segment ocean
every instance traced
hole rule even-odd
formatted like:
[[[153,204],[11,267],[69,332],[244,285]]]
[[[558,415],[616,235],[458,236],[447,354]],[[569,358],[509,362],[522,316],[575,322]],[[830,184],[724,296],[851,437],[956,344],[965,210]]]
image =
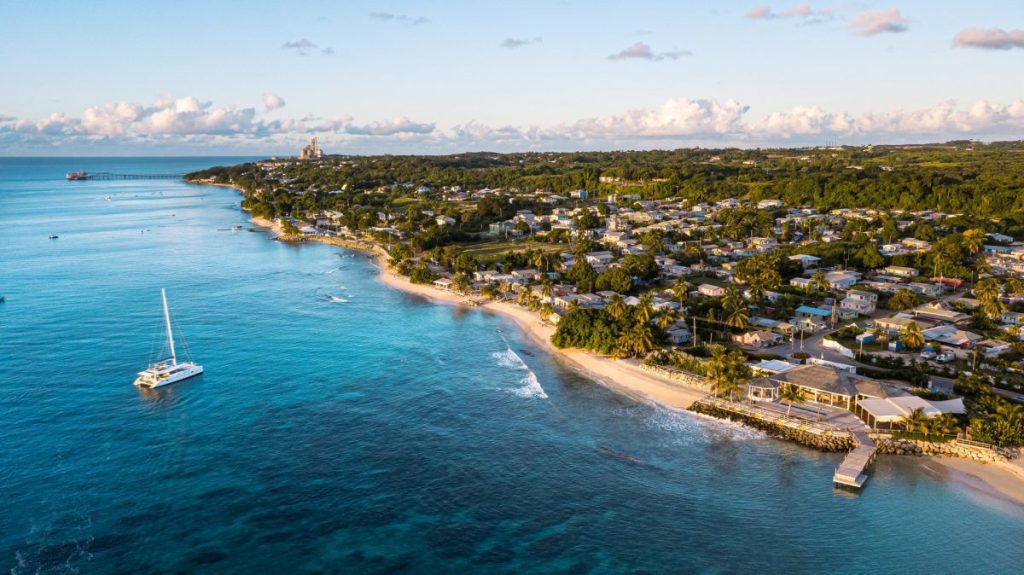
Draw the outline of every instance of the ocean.
[[[734,425],[636,402],[602,387],[533,347],[512,322],[482,311],[436,305],[381,285],[373,262],[361,254],[319,244],[289,245],[252,230],[236,191],[169,180],[64,182],[64,172],[180,173],[242,158],[0,159],[0,326],[0,566],[12,573],[306,573],[548,573],[700,572],[705,573],[1014,573],[1024,569],[1024,510],[930,471],[911,460],[883,456],[861,495],[833,490],[831,476],[842,455],[817,453]],[[149,393],[131,384],[162,344],[160,288],[166,288],[177,332],[205,373],[200,377]]]

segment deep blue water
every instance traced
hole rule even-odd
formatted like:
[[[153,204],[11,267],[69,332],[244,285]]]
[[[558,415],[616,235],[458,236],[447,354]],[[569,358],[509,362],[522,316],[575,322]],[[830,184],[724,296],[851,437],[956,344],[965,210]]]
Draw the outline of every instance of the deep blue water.
[[[330,246],[274,243],[263,233],[220,231],[248,221],[233,190],[168,181],[68,183],[61,178],[66,170],[178,172],[239,159],[0,159],[0,295],[0,418],[0,566],[13,572],[338,572],[549,572],[1012,573],[1024,568],[1024,511],[922,470],[916,462],[883,457],[863,495],[834,492],[829,481],[840,456],[820,454],[730,425],[633,402],[585,379],[546,355],[520,353],[531,346],[509,321],[481,312],[441,306],[383,287],[366,257]],[[174,318],[205,375],[161,391],[144,393],[130,384],[161,342],[159,287],[167,287]]]

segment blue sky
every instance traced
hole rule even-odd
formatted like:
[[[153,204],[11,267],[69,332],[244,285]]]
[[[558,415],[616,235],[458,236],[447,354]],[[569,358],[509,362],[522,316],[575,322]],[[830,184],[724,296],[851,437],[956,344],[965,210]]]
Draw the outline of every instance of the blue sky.
[[[7,2],[0,4],[0,64],[6,88],[0,92],[0,155],[290,153],[315,133],[330,152],[355,153],[668,148],[682,146],[760,146],[939,141],[955,138],[1020,139],[1024,126],[1024,1],[929,2],[587,2],[574,0],[561,2],[153,2]]]

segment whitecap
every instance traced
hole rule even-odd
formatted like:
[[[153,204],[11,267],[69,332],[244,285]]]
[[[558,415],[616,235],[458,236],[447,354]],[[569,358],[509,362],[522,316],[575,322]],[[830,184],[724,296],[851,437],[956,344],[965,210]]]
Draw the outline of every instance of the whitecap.
[[[327,296],[331,302],[342,304],[349,303],[349,300],[332,295]]]
[[[492,353],[492,356],[495,360],[498,366],[508,369],[527,372],[519,382],[521,386],[511,390],[514,394],[520,397],[538,397],[546,400],[548,396],[540,384],[535,374],[529,367],[511,348],[507,348],[506,350]]]

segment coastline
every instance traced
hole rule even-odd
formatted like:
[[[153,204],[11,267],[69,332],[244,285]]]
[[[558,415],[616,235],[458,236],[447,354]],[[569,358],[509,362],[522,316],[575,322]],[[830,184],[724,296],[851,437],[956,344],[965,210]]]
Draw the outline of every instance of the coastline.
[[[555,347],[549,340],[556,330],[552,325],[542,322],[535,313],[507,302],[486,302],[477,308],[502,316],[514,322],[535,345],[557,358],[562,358],[575,369],[588,377],[614,390],[640,400],[656,403],[671,408],[684,410],[704,396],[704,392],[679,385],[642,370],[638,363],[609,358],[581,350],[564,350]],[[404,292],[417,295],[438,303],[453,305],[464,305],[468,299],[456,293],[444,291],[431,286],[416,284],[391,269],[386,260],[387,256],[377,249],[362,247],[363,251],[375,257],[380,270],[379,280],[386,285]]]
[[[969,489],[978,491],[986,495],[1024,507],[1024,468],[1019,461],[986,464],[980,462],[963,459],[943,457],[922,457],[919,464],[922,469]],[[935,464],[934,468],[928,464]]]
[[[571,367],[597,383],[631,398],[675,410],[687,410],[691,405],[705,396],[704,392],[683,386],[642,370],[635,360],[618,360],[581,350],[556,348],[550,340],[556,329],[531,311],[507,302],[488,302],[476,307],[512,320],[533,343],[556,359],[562,359]],[[1012,462],[989,464],[963,459],[924,456],[919,463],[922,470],[968,489],[980,491],[994,498],[1024,507],[1024,461],[1019,457]],[[277,232],[279,241],[314,242],[337,246],[367,254],[379,267],[378,279],[389,287],[439,303],[449,305],[467,305],[468,298],[457,293],[444,291],[429,285],[415,284],[391,268],[388,262],[389,256],[381,246],[371,242],[333,238],[305,238],[291,239],[283,236],[280,227],[271,221],[248,214],[252,222],[257,226]],[[232,188],[241,193],[239,187],[229,184],[211,184]],[[939,469],[928,467],[929,463],[937,464]]]

